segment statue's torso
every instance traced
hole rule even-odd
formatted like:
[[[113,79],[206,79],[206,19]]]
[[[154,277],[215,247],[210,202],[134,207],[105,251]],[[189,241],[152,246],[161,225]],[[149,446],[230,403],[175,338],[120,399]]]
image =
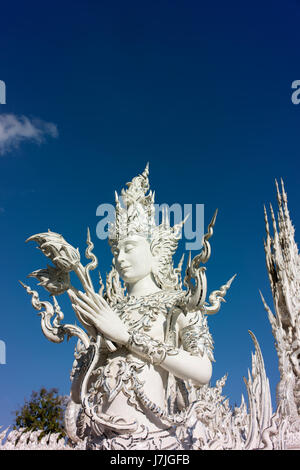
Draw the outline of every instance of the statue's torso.
[[[141,390],[148,400],[162,409],[166,409],[166,394],[168,378],[168,372],[161,367],[156,366],[132,353],[126,347],[119,348],[113,353],[103,349],[101,355],[97,372],[102,398],[102,412],[114,416],[121,416],[126,420],[137,419],[140,424],[145,424],[150,429],[164,428],[165,426],[141,404],[138,398],[137,390]],[[142,332],[161,342],[165,342],[167,334],[170,328],[170,317],[173,313],[176,301],[181,294],[177,292],[162,292],[138,298],[130,297],[121,302],[116,303],[113,307],[130,331],[137,331]],[[174,329],[172,338],[178,343],[178,324]]]

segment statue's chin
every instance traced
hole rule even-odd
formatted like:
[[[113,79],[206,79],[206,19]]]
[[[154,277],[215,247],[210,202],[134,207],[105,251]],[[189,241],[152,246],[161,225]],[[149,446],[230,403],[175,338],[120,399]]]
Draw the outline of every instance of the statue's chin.
[[[120,277],[126,284],[133,285],[142,280],[146,278],[148,277],[146,276],[133,276],[135,275],[130,276],[129,274],[127,275],[123,273]]]
[[[124,276],[125,275],[121,276],[121,277],[126,284],[131,284],[129,285],[137,283],[140,280],[144,278],[139,278],[133,277],[135,278],[128,276]]]

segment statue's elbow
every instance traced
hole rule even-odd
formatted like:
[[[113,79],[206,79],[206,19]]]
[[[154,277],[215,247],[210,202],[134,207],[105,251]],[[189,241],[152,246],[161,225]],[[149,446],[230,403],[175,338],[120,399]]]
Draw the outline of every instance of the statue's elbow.
[[[211,361],[207,358],[209,357],[205,357],[201,364],[201,366],[199,367],[197,375],[192,379],[193,384],[197,387],[204,385],[209,384],[212,374],[212,366]]]

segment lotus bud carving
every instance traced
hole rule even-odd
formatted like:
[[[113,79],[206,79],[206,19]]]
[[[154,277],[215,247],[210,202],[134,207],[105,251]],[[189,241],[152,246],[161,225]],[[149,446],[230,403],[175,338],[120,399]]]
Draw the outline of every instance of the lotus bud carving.
[[[48,232],[37,234],[30,237],[25,241],[35,241],[39,244],[39,249],[43,252],[45,256],[49,258],[59,270],[66,272],[73,271],[79,265],[80,261],[80,254],[78,248],[76,249],[65,240],[60,234],[53,232],[49,230]]]
[[[59,295],[64,293],[70,286],[70,278],[69,273],[55,267],[48,265],[46,269],[37,270],[28,275],[28,277],[34,277],[40,281],[38,285],[42,286],[52,295]]]

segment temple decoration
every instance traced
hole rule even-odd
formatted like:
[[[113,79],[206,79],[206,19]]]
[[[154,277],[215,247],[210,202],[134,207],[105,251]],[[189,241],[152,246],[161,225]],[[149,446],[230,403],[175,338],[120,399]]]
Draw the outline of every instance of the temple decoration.
[[[74,354],[75,358],[71,374],[71,393],[65,416],[68,443],[57,441],[55,434],[39,442],[37,433],[10,432],[4,445],[5,429],[0,435],[0,449],[25,448],[128,450],[152,449],[237,450],[300,449],[300,260],[287,204],[287,197],[283,184],[280,191],[277,182],[278,215],[276,220],[272,205],[270,209],[273,231],[271,235],[267,212],[265,208],[266,239],[264,243],[267,267],[274,303],[275,315],[261,295],[271,326],[279,361],[280,381],[278,385],[276,411],[272,408],[270,388],[259,343],[253,332],[249,332],[255,348],[252,358],[252,367],[245,382],[248,398],[248,408],[243,394],[241,405],[232,409],[222,391],[228,376],[219,379],[213,387],[209,382],[214,361],[213,343],[208,324],[209,316],[218,312],[235,276],[207,296],[206,264],[211,254],[210,240],[215,227],[217,212],[213,216],[204,237],[201,251],[193,257],[189,254],[184,275],[182,273],[183,257],[175,268],[173,262],[184,221],[171,228],[167,211],[160,225],[155,225],[154,194],[149,188],[149,169],[148,164],[143,173],[132,180],[116,199],[116,219],[110,226],[109,241],[113,255],[113,263],[105,284],[99,274],[100,289],[96,291],[90,273],[99,266],[88,229],[86,255],[89,262],[84,266],[80,253],[59,234],[51,231],[33,235],[27,240],[37,242],[39,248],[53,264],[29,274],[50,294],[50,300],[40,300],[38,292],[21,281],[22,286],[31,297],[32,306],[40,313],[42,330],[47,339],[57,344],[74,335],[78,339]],[[63,323],[64,316],[56,297],[64,293],[68,295],[79,325]],[[73,274],[80,280],[82,291],[71,284]]]

